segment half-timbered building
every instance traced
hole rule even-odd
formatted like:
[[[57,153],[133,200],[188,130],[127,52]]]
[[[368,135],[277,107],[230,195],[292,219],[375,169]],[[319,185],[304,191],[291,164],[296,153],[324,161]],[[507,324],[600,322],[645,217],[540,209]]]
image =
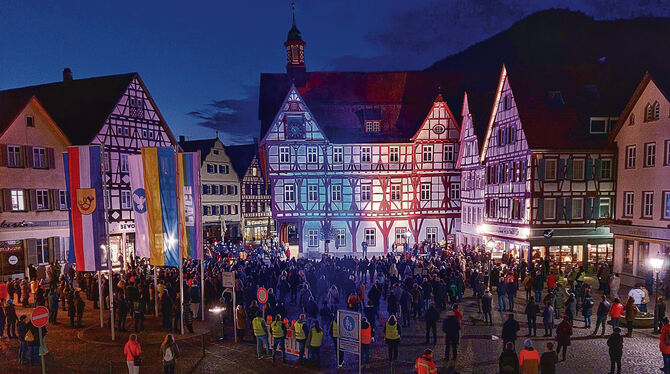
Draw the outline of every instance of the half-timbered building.
[[[140,153],[141,147],[155,147],[176,146],[176,142],[154,101],[138,73],[132,73],[81,79],[74,79],[70,68],[63,70],[63,80],[58,82],[3,91],[4,94],[19,95],[30,94],[37,98],[47,112],[73,145],[103,144],[105,176],[107,192],[110,247],[115,263],[125,255],[134,253],[134,225],[132,195],[128,170],[128,155]]]
[[[226,151],[231,160],[233,167],[240,179],[241,211],[241,235],[246,245],[259,245],[272,239],[275,232],[271,209],[271,200],[269,184],[263,176],[263,172],[260,164],[257,143],[242,145],[226,146]]]
[[[597,70],[590,68],[521,69],[510,71],[503,66],[481,155],[485,170],[485,223],[479,228],[490,248],[497,252],[505,251],[528,260],[533,259],[548,258],[556,265],[566,264],[593,265],[599,262],[612,260],[613,238],[607,227],[597,227],[597,219],[611,217],[614,210],[615,166],[615,154],[607,142],[607,134],[617,119],[620,102],[610,95]]]
[[[670,77],[661,73],[646,73],[631,97],[611,135],[611,139],[616,142],[618,155],[617,172],[616,217],[610,228],[614,235],[615,243],[614,271],[620,274],[622,283],[632,286],[645,282],[646,278],[653,270],[648,259],[653,258],[665,259],[670,253],[670,98],[668,94],[670,87]]]

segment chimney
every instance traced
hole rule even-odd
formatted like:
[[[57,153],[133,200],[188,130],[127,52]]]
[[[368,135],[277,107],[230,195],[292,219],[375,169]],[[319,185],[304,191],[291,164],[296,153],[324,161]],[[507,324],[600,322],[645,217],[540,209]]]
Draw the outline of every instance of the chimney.
[[[185,142],[185,136],[181,135],[179,137],[179,143],[181,143]]]
[[[68,82],[73,80],[73,77],[72,72],[70,68],[66,67],[63,71],[63,80],[64,82]]]

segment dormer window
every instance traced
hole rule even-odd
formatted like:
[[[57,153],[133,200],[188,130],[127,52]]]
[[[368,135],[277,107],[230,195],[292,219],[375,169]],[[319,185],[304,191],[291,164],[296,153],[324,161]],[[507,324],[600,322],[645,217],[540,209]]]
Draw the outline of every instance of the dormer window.
[[[365,131],[368,133],[377,133],[381,131],[380,125],[380,121],[365,121]]]
[[[660,118],[660,104],[656,101],[653,105],[649,103],[646,105],[645,110],[645,122],[655,120]]]
[[[26,126],[29,127],[35,127],[34,121],[34,117],[29,115],[28,115],[24,118],[26,118]]]
[[[631,114],[629,118],[629,125],[634,125],[635,123],[635,115],[633,114]]]
[[[608,119],[604,117],[592,117],[590,120],[590,133],[593,134],[606,134],[608,129],[607,127]]]

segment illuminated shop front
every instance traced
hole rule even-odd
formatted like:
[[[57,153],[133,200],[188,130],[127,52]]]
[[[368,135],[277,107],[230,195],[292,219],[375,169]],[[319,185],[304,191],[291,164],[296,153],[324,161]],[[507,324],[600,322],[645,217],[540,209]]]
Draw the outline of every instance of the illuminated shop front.
[[[653,270],[649,260],[656,257],[663,258],[666,260],[661,271],[661,278],[663,278],[669,263],[668,259],[670,255],[670,228],[648,227],[643,227],[632,225],[615,224],[610,226],[615,237],[614,271],[619,273],[623,284],[631,286],[640,283],[644,283],[646,276]]]

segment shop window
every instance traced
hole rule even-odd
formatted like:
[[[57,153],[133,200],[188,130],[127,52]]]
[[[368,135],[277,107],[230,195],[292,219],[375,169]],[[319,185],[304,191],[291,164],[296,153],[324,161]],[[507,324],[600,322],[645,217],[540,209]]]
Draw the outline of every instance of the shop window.
[[[647,260],[649,256],[649,242],[638,241],[637,264],[637,275],[642,277],[646,276],[647,272],[646,273],[647,267]]]
[[[630,240],[624,240],[624,248],[622,268],[622,273],[633,274],[633,261],[634,245],[634,241]]]

